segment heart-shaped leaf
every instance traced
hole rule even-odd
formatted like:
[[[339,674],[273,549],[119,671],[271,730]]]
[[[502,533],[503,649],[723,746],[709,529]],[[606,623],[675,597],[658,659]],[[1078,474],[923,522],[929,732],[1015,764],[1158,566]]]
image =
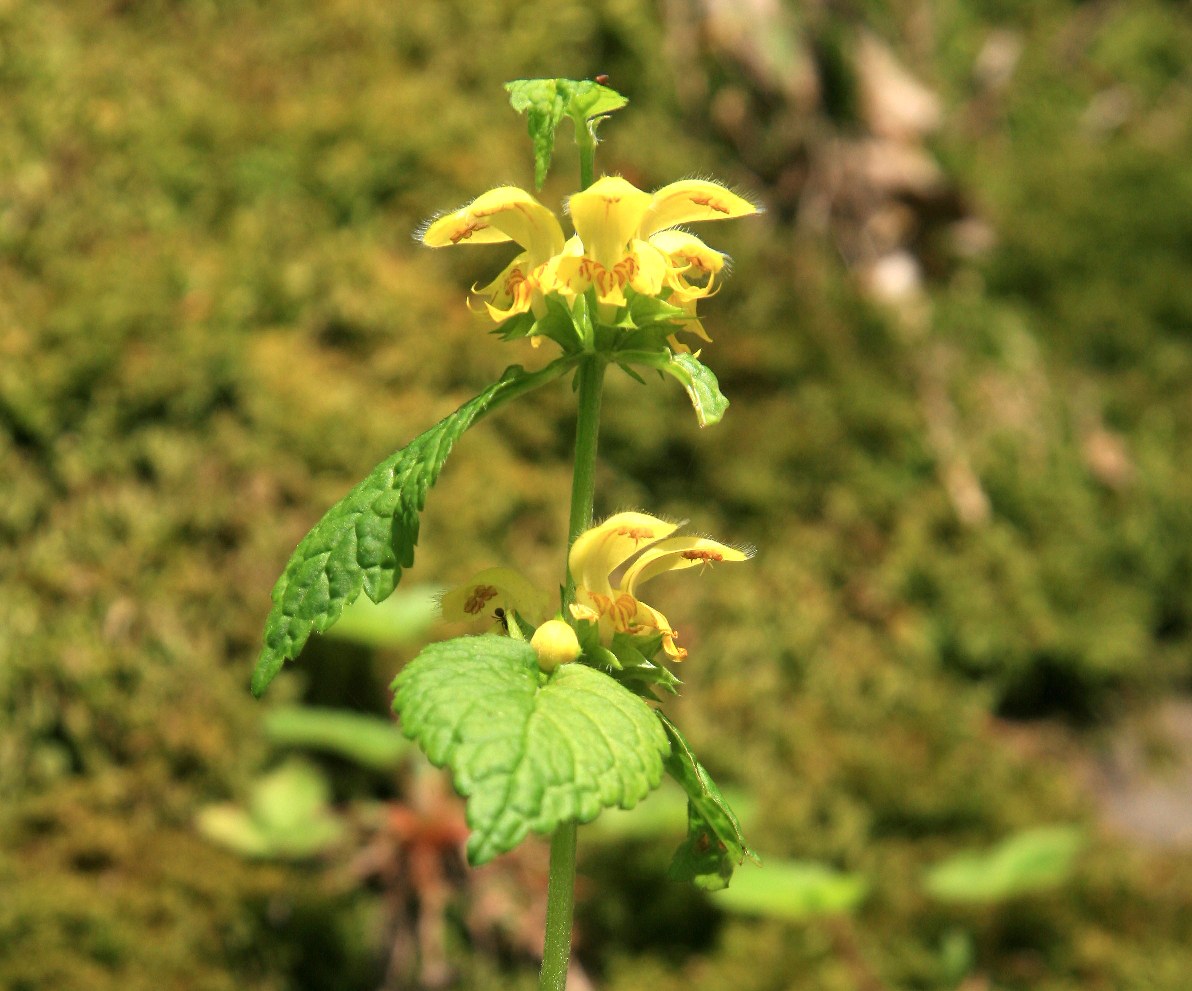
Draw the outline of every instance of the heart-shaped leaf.
[[[548,676],[540,672],[534,650],[526,642],[498,636],[462,637],[429,646],[402,671],[394,682],[394,709],[400,716],[402,730],[422,747],[433,764],[450,768],[457,791],[467,798],[466,817],[472,832],[467,845],[468,861],[477,866],[516,846],[529,832],[548,834],[565,821],[588,822],[608,807],[631,808],[660,783],[669,741],[647,703],[606,675],[580,663],[562,665]]]

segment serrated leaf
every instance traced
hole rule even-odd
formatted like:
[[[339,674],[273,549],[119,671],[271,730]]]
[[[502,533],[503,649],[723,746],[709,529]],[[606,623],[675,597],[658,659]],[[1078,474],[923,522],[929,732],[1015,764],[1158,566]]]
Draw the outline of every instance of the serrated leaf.
[[[665,769],[683,788],[688,797],[688,837],[673,856],[669,874],[674,880],[687,880],[706,890],[718,890],[727,886],[735,868],[748,859],[760,864],[760,858],[749,846],[743,835],[739,820],[706,770],[694,755],[685,739],[675,725],[662,713],[655,712],[670,741],[671,747]]]
[[[296,657],[313,631],[323,633],[338,620],[343,610],[363,592],[374,602],[385,600],[395,588],[403,570],[412,564],[421,514],[429,488],[434,484],[456,440],[480,417],[510,399],[557,377],[574,364],[574,359],[564,358],[531,375],[515,365],[484,391],[383,462],[328,511],[299,544],[272,590],[273,605],[265,626],[264,645],[252,677],[252,693],[259,697],[286,661]]]
[[[535,181],[538,188],[542,187],[551,164],[557,126],[565,116],[571,117],[579,126],[594,126],[594,119],[625,106],[627,100],[614,90],[590,80],[574,80],[558,78],[513,80],[505,85],[514,111],[526,114],[535,156]]]
[[[789,920],[800,920],[813,917],[849,913],[859,906],[869,891],[869,881],[861,875],[842,873],[825,864],[808,861],[778,861],[768,860],[765,869],[760,871],[743,871],[736,877],[733,885],[715,896],[713,904],[723,909],[742,914]]]
[[[968,902],[995,902],[1030,892],[1044,890],[1061,884],[1070,876],[1075,859],[1085,841],[1083,832],[1075,825],[1035,828],[1015,834],[990,850],[961,852],[932,867],[926,874],[925,886],[929,893],[942,900]]]
[[[467,798],[466,818],[472,832],[467,845],[468,861],[477,866],[516,846],[530,832],[547,834],[566,821],[588,822],[606,807],[631,808],[661,782],[667,737],[648,705],[609,677],[581,663],[563,665],[548,677],[540,672],[533,649],[526,642],[494,636],[460,638],[426,647],[396,678],[394,705],[405,733],[417,742],[435,765],[450,768],[457,791]]]

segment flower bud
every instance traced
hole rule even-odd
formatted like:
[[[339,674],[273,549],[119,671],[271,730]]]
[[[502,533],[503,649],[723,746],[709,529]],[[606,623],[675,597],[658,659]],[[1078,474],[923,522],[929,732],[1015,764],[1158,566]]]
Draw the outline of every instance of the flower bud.
[[[539,667],[547,673],[553,672],[559,665],[575,661],[582,652],[577,636],[572,627],[562,620],[554,619],[543,623],[536,631],[531,640],[531,645],[537,654]]]

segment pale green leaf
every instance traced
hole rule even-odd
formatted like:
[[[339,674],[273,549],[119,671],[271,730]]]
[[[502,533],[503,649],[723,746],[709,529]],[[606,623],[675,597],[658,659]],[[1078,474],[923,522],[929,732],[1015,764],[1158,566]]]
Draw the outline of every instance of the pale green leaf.
[[[254,784],[247,809],[228,802],[210,805],[199,810],[196,823],[200,832],[209,839],[244,856],[258,858],[301,859],[318,854],[337,841],[344,832],[343,824],[332,814],[328,804],[328,790],[326,781],[317,769],[301,761],[291,760]]]
[[[764,870],[743,870],[737,874],[731,887],[715,895],[712,902],[719,908],[736,913],[788,920],[799,920],[819,916],[849,913],[861,904],[869,889],[869,883],[863,876],[839,872],[825,864],[803,861],[776,861],[768,859]]]
[[[373,603],[367,597],[358,599],[344,610],[334,628],[327,633],[331,637],[371,647],[396,647],[423,640],[427,632],[440,617],[438,600],[443,590],[438,586],[415,586],[404,588],[380,603]]]
[[[393,723],[381,717],[338,709],[299,706],[272,709],[265,715],[264,726],[267,737],[277,745],[314,749],[331,752],[374,770],[385,771],[394,769],[411,749],[410,743]]]
[[[673,353],[667,348],[655,350],[619,350],[615,357],[620,362],[645,365],[654,368],[675,378],[683,385],[693,406],[700,426],[705,427],[720,422],[729,405],[728,399],[721,393],[717,379],[711,370],[701,363],[695,355],[688,353]]]
[[[472,832],[467,845],[468,861],[477,866],[516,846],[529,832],[547,834],[566,821],[589,822],[605,807],[631,808],[660,783],[668,738],[646,703],[603,673],[579,663],[563,665],[548,677],[539,670],[533,649],[523,641],[497,636],[460,638],[426,647],[394,681],[395,702],[403,731],[417,742],[435,765],[450,768],[457,791],[467,798],[466,818]]]
[[[661,369],[678,380],[684,387],[695,411],[700,426],[705,427],[720,422],[730,402],[721,392],[715,375],[693,355],[688,353],[671,354],[670,359]]]
[[[1071,874],[1076,856],[1085,844],[1084,833],[1076,826],[1054,826],[1030,829],[1016,834],[989,850],[961,852],[930,868],[925,877],[925,886],[929,893],[942,900],[965,902],[996,902],[1023,894],[1055,887],[1066,881]]]

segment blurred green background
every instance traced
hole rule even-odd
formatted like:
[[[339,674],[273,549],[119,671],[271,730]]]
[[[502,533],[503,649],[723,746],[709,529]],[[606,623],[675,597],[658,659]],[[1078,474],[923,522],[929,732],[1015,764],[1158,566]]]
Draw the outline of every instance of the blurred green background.
[[[721,783],[746,799],[748,834],[774,870],[741,872],[739,894],[707,897],[663,878],[683,812],[664,795],[634,814],[583,831],[576,987],[655,991],[1184,989],[1192,976],[1192,456],[1192,20],[1185,5],[1161,0],[789,3],[778,0],[303,2],[295,0],[1,0],[0,52],[0,987],[14,991],[291,991],[533,987],[545,856],[538,842],[474,875],[459,864],[459,806],[380,724],[392,675],[428,637],[423,589],[381,636],[363,616],[353,639],[315,642],[258,704],[246,691],[272,584],[297,540],[359,476],[514,363],[541,364],[548,356],[482,335],[462,302],[509,257],[497,247],[432,254],[411,240],[420,221],[500,183],[531,183],[529,143],[500,86],[511,77],[607,73],[632,104],[604,127],[597,167],[651,189],[685,175],[712,175],[765,203],[765,217],[699,230],[734,259],[736,274],[703,310],[715,343],[703,352],[734,405],[721,425],[701,432],[674,383],[646,389],[615,373],[607,392],[597,511],[639,507],[760,550],[751,565],[662,584],[652,599],[685,633],[684,696],[667,707]],[[561,569],[573,411],[561,385],[486,420],[460,443],[429,503],[413,585],[449,585],[492,563],[512,563],[547,585]],[[561,143],[543,198],[554,207],[573,188],[574,152]]]

